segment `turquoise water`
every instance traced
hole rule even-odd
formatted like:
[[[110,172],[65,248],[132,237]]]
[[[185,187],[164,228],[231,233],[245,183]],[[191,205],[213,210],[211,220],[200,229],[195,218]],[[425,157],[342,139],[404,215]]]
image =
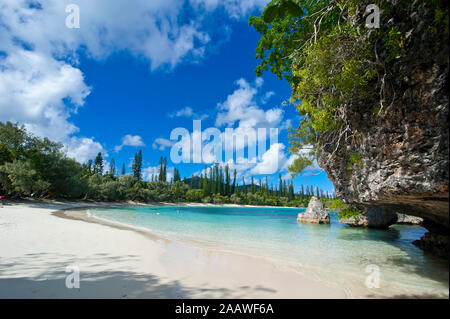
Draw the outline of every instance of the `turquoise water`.
[[[211,248],[258,256],[274,261],[280,268],[294,270],[343,287],[371,295],[386,294],[400,297],[415,295],[448,297],[449,266],[447,261],[425,253],[413,245],[412,241],[419,238],[425,233],[425,229],[417,226],[397,225],[391,226],[389,230],[381,230],[354,228],[339,223],[336,214],[331,213],[331,225],[316,225],[298,224],[296,220],[297,214],[305,209],[279,208],[214,207],[130,207],[89,210],[93,216],[147,229],[156,234],[171,239]],[[378,289],[367,289],[365,283],[367,277],[366,268],[370,265],[375,265],[379,268],[380,282]]]

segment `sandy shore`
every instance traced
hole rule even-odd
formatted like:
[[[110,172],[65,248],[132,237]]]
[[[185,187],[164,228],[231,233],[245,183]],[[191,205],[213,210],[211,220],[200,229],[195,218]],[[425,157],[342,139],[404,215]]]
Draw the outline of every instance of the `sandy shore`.
[[[104,206],[116,206],[125,204],[73,202],[50,202],[26,201],[6,204],[0,211],[0,298],[346,298],[349,294],[341,289],[294,272],[279,269],[273,264],[263,259],[190,246],[160,238],[146,231],[97,220],[90,218],[82,208]],[[80,269],[80,288],[67,289],[66,284],[66,268],[73,265]],[[64,213],[60,210],[78,208]]]

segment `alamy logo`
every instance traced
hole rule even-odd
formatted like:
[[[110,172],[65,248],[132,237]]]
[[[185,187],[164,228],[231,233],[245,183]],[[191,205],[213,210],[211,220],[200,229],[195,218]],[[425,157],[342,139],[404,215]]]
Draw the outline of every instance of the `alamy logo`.
[[[368,265],[365,269],[365,272],[370,274],[366,277],[365,284],[368,289],[379,288],[380,288],[380,271],[379,266],[371,264],[372,265]]]
[[[79,288],[80,288],[80,270],[78,266],[74,265],[70,265],[65,268],[66,273],[70,273],[70,274],[66,276],[65,284],[68,289]]]
[[[380,28],[380,10],[378,6],[374,4],[371,4],[366,7],[365,14],[363,15],[367,15],[365,25],[368,28]]]
[[[74,4],[71,4],[67,5],[65,12],[69,14],[66,18],[65,23],[67,28],[72,29],[79,29],[80,27],[80,9],[78,5]]]

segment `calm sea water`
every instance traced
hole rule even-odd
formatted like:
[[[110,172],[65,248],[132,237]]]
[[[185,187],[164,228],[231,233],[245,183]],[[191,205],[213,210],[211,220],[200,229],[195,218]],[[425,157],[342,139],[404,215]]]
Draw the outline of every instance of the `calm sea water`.
[[[172,239],[217,249],[259,256],[275,262],[279,267],[295,270],[350,289],[358,289],[368,294],[390,294],[398,297],[416,295],[431,297],[436,296],[449,297],[449,266],[447,261],[424,252],[413,245],[412,241],[421,237],[427,231],[419,226],[395,225],[388,230],[381,230],[354,228],[339,223],[336,214],[331,213],[331,225],[316,225],[298,224],[296,220],[297,214],[305,209],[280,208],[205,207],[131,207],[125,208],[94,209],[89,211],[93,216],[148,229],[154,233]],[[378,267],[380,276],[380,288],[367,290],[365,283],[366,278],[374,268]]]

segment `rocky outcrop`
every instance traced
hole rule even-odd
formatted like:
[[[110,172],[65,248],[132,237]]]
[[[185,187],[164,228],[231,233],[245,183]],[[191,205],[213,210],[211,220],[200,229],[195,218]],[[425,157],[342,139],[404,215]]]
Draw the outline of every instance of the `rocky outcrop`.
[[[316,197],[312,197],[307,208],[305,212],[298,214],[297,221],[300,223],[324,224],[330,224],[330,214],[328,210],[324,208],[323,204]]]
[[[368,210],[357,217],[353,218],[343,218],[339,219],[339,223],[347,224],[351,226],[363,227],[376,228],[387,228],[391,225],[397,223],[397,214],[392,211],[378,207],[373,207]]]
[[[428,251],[445,258],[448,258],[449,254],[449,235],[442,235],[429,232],[424,234],[421,239],[413,242],[416,246],[422,249]]]
[[[397,217],[398,217],[397,221],[397,224],[403,224],[416,225],[420,225],[423,223],[423,219],[419,217],[412,216],[404,214],[399,214],[398,212]]]
[[[380,112],[380,96],[375,97],[372,101],[357,101],[345,109],[346,126],[354,135],[351,142],[347,142],[336,150],[336,145],[322,145],[318,158],[319,166],[325,169],[329,178],[334,184],[337,196],[346,203],[383,207],[401,213],[423,218],[423,226],[433,234],[426,235],[420,247],[434,251],[439,250],[448,252],[448,248],[443,248],[448,241],[443,241],[441,235],[448,237],[449,223],[449,131],[448,117],[449,113],[448,82],[449,58],[448,31],[444,32],[444,28],[433,28],[437,10],[429,1],[392,1],[395,10],[381,14],[381,24],[394,25],[404,37],[404,56],[389,63],[387,74],[383,108]],[[448,2],[438,1],[443,11],[448,13]],[[358,163],[350,162],[350,155],[358,153]],[[380,57],[386,56],[386,53],[378,51]],[[436,248],[431,249],[435,240]]]

